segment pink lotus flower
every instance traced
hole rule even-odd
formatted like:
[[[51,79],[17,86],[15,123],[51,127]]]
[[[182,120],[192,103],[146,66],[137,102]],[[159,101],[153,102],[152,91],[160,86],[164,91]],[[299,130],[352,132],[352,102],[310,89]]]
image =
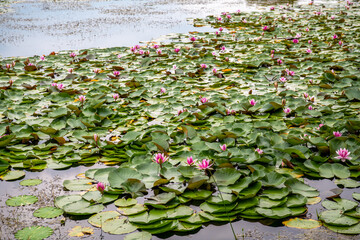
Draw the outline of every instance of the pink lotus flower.
[[[283,62],[281,59],[278,59],[277,62],[280,66]]]
[[[198,169],[203,170],[208,169],[214,164],[210,164],[210,160],[206,159],[204,159],[199,163],[198,164]]]
[[[203,104],[209,101],[208,100],[206,97],[205,97],[204,97],[200,99],[201,103],[203,103]]]
[[[70,57],[75,58],[77,56],[75,52],[71,52],[73,53],[70,53]]]
[[[297,39],[293,39],[293,43],[297,44],[298,42],[299,44],[299,40]]]
[[[103,193],[105,189],[105,184],[101,182],[98,182],[96,186],[97,190],[103,194]]]
[[[62,91],[60,90],[64,89],[64,85],[62,84],[57,84],[57,86],[56,86],[58,90]]]
[[[312,40],[308,40],[308,44],[312,44],[313,41]]]
[[[156,44],[152,47],[155,49],[158,49],[160,46]]]
[[[73,68],[69,68],[71,69],[68,69],[68,72],[71,74],[73,72]]]
[[[204,69],[208,68],[207,67],[207,65],[205,64],[200,64],[200,67]]]
[[[287,114],[288,114],[292,111],[291,110],[290,108],[286,108],[285,110],[284,108],[284,113]]]
[[[192,37],[191,36],[190,41],[194,42],[198,39],[196,37]]]
[[[217,69],[215,68],[212,70],[213,74],[216,74],[217,73]]]
[[[284,77],[280,77],[280,79],[279,80],[284,83],[288,80]]]
[[[257,102],[253,99],[252,98],[249,102],[252,106],[256,106],[255,105]]]
[[[263,31],[266,31],[270,28],[268,26],[264,26],[263,29]]]
[[[116,102],[118,98],[119,100],[119,94],[116,93],[112,95],[113,98]]]
[[[313,109],[312,105],[309,105],[308,108],[309,110],[313,110]]]
[[[275,8],[276,7],[272,6],[270,8],[271,11],[275,10]]]
[[[342,133],[338,131],[334,131],[333,133],[334,137],[341,137],[342,135]]]
[[[312,50],[311,49],[307,49],[306,52],[310,54],[311,52],[312,54]]]
[[[118,71],[113,71],[113,75],[117,77],[118,76],[120,75],[120,72]]]
[[[346,148],[342,149],[341,148],[337,151],[335,152],[339,155],[338,156],[334,158],[339,159],[343,162],[345,162],[347,159],[350,160],[353,158],[349,157],[350,153]]]
[[[262,155],[264,153],[263,150],[259,149],[261,148],[256,148],[255,150],[258,154]]]
[[[179,48],[175,48],[174,51],[175,53],[179,53],[180,49]]]
[[[84,95],[80,95],[79,98],[78,98],[81,103],[85,102],[86,98]]]
[[[96,74],[100,73],[101,70],[97,68],[96,68],[92,71]]]
[[[168,161],[168,157],[163,154],[165,153],[160,154],[162,153],[157,153],[156,155],[155,153],[154,159],[153,161],[161,165],[162,164],[167,161]]]
[[[343,42],[341,41],[340,40],[338,44],[341,46],[343,45]]]
[[[226,144],[222,144],[224,145],[220,145],[220,147],[222,151],[226,151],[227,147]]]
[[[335,33],[333,36],[333,39],[337,39],[338,37]]]
[[[194,164],[195,163],[192,156],[188,157],[187,158],[187,164],[190,166]]]

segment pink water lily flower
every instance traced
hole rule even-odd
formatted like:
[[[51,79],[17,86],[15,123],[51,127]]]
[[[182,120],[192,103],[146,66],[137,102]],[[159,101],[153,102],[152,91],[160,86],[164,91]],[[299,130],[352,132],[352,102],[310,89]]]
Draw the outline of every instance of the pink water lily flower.
[[[222,51],[226,51],[226,47],[224,46],[222,46],[221,49]]]
[[[284,113],[287,114],[288,114],[292,111],[291,110],[290,108],[286,108],[285,110],[284,108]]]
[[[217,18],[218,21],[222,21],[222,18],[220,17]]]
[[[183,113],[189,111],[186,109],[181,109],[179,110],[178,111],[178,115],[182,114]]]
[[[51,86],[56,87],[57,87],[57,83],[52,83]]]
[[[62,91],[60,90],[64,89],[64,85],[62,84],[57,84],[57,86],[56,86],[58,90]]]
[[[313,41],[312,40],[308,40],[308,44],[312,44]]]
[[[313,110],[313,109],[312,105],[309,105],[308,108],[309,110]]]
[[[73,72],[73,68],[69,68],[68,71],[70,74]]]
[[[296,37],[297,38],[301,38],[301,34],[300,33],[296,34],[295,38]]]
[[[221,32],[224,30],[221,26],[219,29],[220,33]]]
[[[306,52],[310,54],[311,52],[312,54],[312,50],[311,49],[307,49]]]
[[[179,48],[175,48],[174,51],[175,53],[179,53],[180,49]]]
[[[190,41],[194,42],[198,39],[196,37],[192,37],[191,36]]]
[[[263,150],[259,149],[261,148],[256,148],[255,150],[258,154],[262,155],[264,153]]]
[[[212,70],[213,74],[216,74],[217,73],[217,69],[215,68]]]
[[[283,62],[281,59],[278,59],[277,62],[280,66]]]
[[[308,93],[303,93],[303,96],[306,100],[309,96]]]
[[[168,161],[169,158],[167,156],[166,157],[164,153],[157,153],[156,155],[155,153],[154,159],[153,161],[161,165],[162,164],[167,161]]]
[[[222,151],[226,151],[227,147],[226,144],[222,144],[224,145],[220,145],[220,147]]]
[[[94,134],[93,137],[94,141],[97,142],[98,142],[99,138],[100,137],[96,134]]]
[[[333,16],[332,14],[331,19],[334,20],[335,18],[334,14]]]
[[[279,80],[284,83],[285,82],[288,80],[284,77],[280,77],[280,79]]]
[[[105,184],[101,182],[98,182],[96,186],[97,190],[103,194],[103,193],[105,189]]]
[[[210,160],[206,159],[204,159],[199,163],[198,164],[198,169],[203,170],[208,169],[214,164],[210,164]]]
[[[341,148],[337,151],[335,152],[339,155],[338,156],[334,158],[339,159],[343,162],[347,161],[345,160],[350,160],[353,158],[349,157],[350,153],[346,148],[341,149]]]
[[[159,55],[163,54],[162,53],[162,51],[163,50],[160,49],[156,50],[156,53]]]
[[[45,56],[43,55],[41,56],[40,57],[40,61],[44,61],[45,60]]]
[[[230,19],[232,18],[231,15],[226,15],[227,19],[231,20]]]
[[[208,68],[207,67],[207,65],[205,64],[200,64],[200,67],[204,69]]]
[[[248,102],[253,106],[257,103],[254,99],[252,99]]]
[[[187,158],[187,164],[190,166],[194,164],[195,163],[192,156],[188,157]]]
[[[297,44],[298,42],[299,44],[299,40],[297,39],[293,39],[293,43]]]
[[[337,39],[338,37],[335,33],[333,36],[333,39]]]
[[[152,47],[155,49],[158,49],[160,46],[156,44]]]
[[[334,131],[333,133],[334,137],[341,137],[342,135],[342,133],[338,131]]]
[[[161,88],[160,91],[160,93],[165,94],[166,93],[166,89],[165,88]]]
[[[113,94],[112,96],[116,102],[117,99],[119,99],[119,94],[115,93],[117,94]]]
[[[6,64],[6,68],[9,70],[11,68],[11,64]]]
[[[96,68],[92,71],[96,74],[100,73],[101,70],[97,68]]]
[[[264,26],[263,29],[263,31],[266,31],[270,28],[268,26]]]
[[[70,57],[75,58],[77,56],[75,52],[71,52],[73,53],[70,53]]]
[[[200,99],[201,103],[205,103],[209,101],[208,100],[206,97],[203,97]]]
[[[309,28],[306,28],[305,31],[308,32],[309,32]]]
[[[120,75],[120,72],[118,71],[113,71],[113,75],[117,77],[118,76]]]
[[[338,44],[341,46],[343,45],[343,42],[341,41],[340,40]]]
[[[85,102],[86,98],[84,95],[80,95],[78,98],[81,103]]]
[[[272,6],[270,8],[271,11],[275,10],[275,8],[276,7]]]
[[[247,23],[247,20],[245,19],[244,18],[242,22],[244,23]]]

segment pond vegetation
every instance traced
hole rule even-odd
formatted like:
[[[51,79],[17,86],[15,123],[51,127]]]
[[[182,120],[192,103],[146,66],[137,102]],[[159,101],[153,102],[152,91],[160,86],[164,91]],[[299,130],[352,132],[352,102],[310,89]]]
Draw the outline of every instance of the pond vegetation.
[[[27,171],[40,171],[47,168],[59,170],[81,165],[103,164],[109,167],[89,168],[85,173],[62,183],[65,189],[72,192],[59,195],[54,201],[34,211],[34,216],[40,219],[77,216],[87,217],[90,224],[109,234],[128,234],[125,239],[151,239],[151,236],[168,232],[193,233],[209,222],[227,223],[241,218],[255,220],[272,219],[290,227],[309,229],[324,226],[333,231],[344,234],[360,234],[359,180],[360,172],[360,129],[359,110],[360,106],[359,51],[360,37],[359,6],[348,1],[339,3],[338,8],[325,8],[314,3],[297,7],[285,6],[269,7],[268,11],[251,13],[227,12],[194,21],[195,26],[212,26],[215,32],[194,32],[176,35],[167,43],[150,43],[127,48],[87,49],[26,58],[7,58],[1,60],[0,79],[0,178],[6,182],[23,178]],[[16,239],[44,239],[52,234],[54,230],[39,223],[15,232]],[[320,190],[306,184],[306,179],[331,179],[339,186],[325,199],[319,198]],[[9,208],[32,204],[39,200],[35,192],[31,195],[14,196],[5,201]],[[309,219],[306,215],[309,205],[320,203],[326,210],[318,213],[318,219]],[[70,232],[70,237],[94,233],[92,228],[77,227]],[[339,198],[342,188],[353,188],[352,199]],[[22,186],[35,186],[43,183],[38,179],[20,181]],[[118,211],[106,211],[109,206],[116,206]]]

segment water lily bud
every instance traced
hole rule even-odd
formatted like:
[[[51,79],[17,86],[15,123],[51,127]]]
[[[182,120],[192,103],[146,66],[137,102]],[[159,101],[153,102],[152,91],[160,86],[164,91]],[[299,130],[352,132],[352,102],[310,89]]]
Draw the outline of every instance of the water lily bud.
[[[250,89],[248,93],[250,96],[252,93],[252,89]]]
[[[286,104],[286,99],[282,99],[282,106],[285,106]]]
[[[277,90],[278,86],[278,82],[275,82],[274,85],[274,86]]]

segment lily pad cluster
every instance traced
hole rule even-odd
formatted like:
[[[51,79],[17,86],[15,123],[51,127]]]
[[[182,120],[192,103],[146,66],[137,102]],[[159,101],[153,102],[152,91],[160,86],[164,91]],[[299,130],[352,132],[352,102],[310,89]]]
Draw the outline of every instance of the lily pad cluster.
[[[196,26],[210,25],[217,31],[177,35],[170,43],[139,45],[130,48],[88,49],[76,52],[62,52],[28,58],[2,59],[0,73],[0,110],[0,171],[5,181],[11,169],[41,170],[47,168],[62,169],[81,164],[101,163],[119,166],[85,171],[85,178],[64,181],[64,187],[69,190],[86,192],[57,197],[54,204],[68,215],[93,215],[93,225],[113,234],[126,234],[138,229],[154,234],[172,231],[194,231],[207,222],[226,222],[241,218],[250,219],[281,219],[306,214],[306,204],[317,202],[318,191],[304,183],[302,176],[335,179],[338,185],[356,188],[360,174],[360,131],[359,110],[360,106],[359,55],[359,6],[351,5],[337,10],[311,5],[295,8],[283,7],[270,12],[252,13],[227,13],[194,20]],[[120,214],[101,212],[113,201]],[[205,171],[198,164],[203,159],[208,159],[213,166]],[[153,158],[158,153],[163,154],[165,160],[159,164]],[[101,192],[95,188],[98,181],[107,185]],[[320,218],[326,225],[331,225],[323,213]],[[145,197],[144,203],[138,203],[137,197]],[[201,211],[195,211],[195,206],[200,207]]]

